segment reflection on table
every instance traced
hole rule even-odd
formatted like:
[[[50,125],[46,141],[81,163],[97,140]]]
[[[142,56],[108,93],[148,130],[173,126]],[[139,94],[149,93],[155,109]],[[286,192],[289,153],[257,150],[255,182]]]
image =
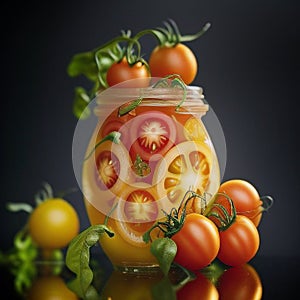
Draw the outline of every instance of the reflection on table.
[[[96,260],[92,260],[90,264],[93,271],[93,278],[90,288],[90,292],[85,299],[90,300],[138,300],[142,299],[149,300],[188,300],[192,299],[203,300],[228,299],[232,300],[236,299],[243,300],[261,300],[263,291],[262,282],[258,273],[252,265],[248,264],[238,267],[230,267],[225,266],[218,261],[214,261],[211,265],[201,271],[193,272],[187,271],[175,266],[171,268],[169,276],[165,277],[161,272],[136,274],[125,274],[111,269],[102,268],[100,262]],[[68,284],[73,278],[73,274],[68,270],[63,261],[59,262],[40,261],[30,266],[26,266],[30,272],[26,274],[23,267],[21,276],[15,270],[13,275],[17,299],[35,300],[37,299],[41,300],[60,299],[69,300],[80,299],[74,291],[70,290]],[[26,286],[24,282],[28,283]]]

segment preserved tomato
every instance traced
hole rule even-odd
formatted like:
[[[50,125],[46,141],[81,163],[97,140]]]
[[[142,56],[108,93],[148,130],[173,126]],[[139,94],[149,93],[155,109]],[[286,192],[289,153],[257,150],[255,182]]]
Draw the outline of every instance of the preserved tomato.
[[[169,116],[165,114],[158,111],[150,111],[141,114],[134,118],[129,129],[132,137],[132,147],[130,150],[133,161],[138,153],[143,160],[149,161],[151,158],[158,159],[162,156],[174,145],[176,134],[176,130],[174,122]],[[161,156],[154,156],[154,154],[158,154]]]
[[[106,236],[100,237],[100,244],[114,265],[120,267],[128,266],[157,265],[157,261],[150,251],[150,245],[143,240],[143,236],[158,221],[163,220],[170,209],[179,207],[187,191],[192,191],[202,196],[205,200],[196,196],[188,205],[188,212],[203,212],[206,207],[219,187],[220,179],[218,160],[212,143],[201,118],[206,113],[208,106],[202,102],[202,88],[192,88],[187,91],[186,100],[182,101],[182,91],[178,88],[145,88],[140,89],[115,87],[104,92],[103,99],[100,92],[98,100],[99,106],[94,110],[98,116],[98,122],[86,153],[95,152],[84,161],[83,172],[83,190],[88,214],[91,224],[107,224],[115,234],[112,238]],[[154,240],[160,229],[156,228],[151,233]]]

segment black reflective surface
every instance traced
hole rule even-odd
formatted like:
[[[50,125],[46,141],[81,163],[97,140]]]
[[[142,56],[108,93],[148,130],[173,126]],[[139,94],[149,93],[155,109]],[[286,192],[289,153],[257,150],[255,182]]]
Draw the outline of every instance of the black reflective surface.
[[[179,270],[173,270],[167,280],[160,274],[144,274],[140,276],[132,275],[126,275],[115,272],[105,257],[98,255],[93,258],[91,265],[94,272],[93,288],[97,291],[98,297],[91,296],[88,300],[108,299],[121,300],[160,299],[164,300],[175,299],[201,299],[234,299],[244,300],[265,299],[282,299],[288,295],[297,293],[300,263],[299,257],[256,257],[242,269],[228,268],[224,270],[222,265],[216,264],[216,268],[205,270],[193,280],[180,287],[187,275]],[[10,268],[2,266],[0,270],[1,289],[7,299],[39,299],[43,300],[52,299],[81,299],[69,291],[65,284],[71,280],[73,275],[64,265],[53,266],[41,262],[36,266],[37,275],[33,277],[29,287],[24,289],[24,295],[16,292],[16,277]],[[262,289],[262,297],[256,298],[252,295],[260,295]]]

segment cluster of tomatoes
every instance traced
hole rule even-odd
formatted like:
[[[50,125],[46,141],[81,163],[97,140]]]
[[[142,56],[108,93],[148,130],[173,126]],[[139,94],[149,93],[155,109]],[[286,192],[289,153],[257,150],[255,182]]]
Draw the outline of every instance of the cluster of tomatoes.
[[[85,118],[87,113],[83,114],[86,107],[95,96],[97,92],[131,79],[145,79],[151,77],[162,78],[171,74],[175,74],[179,75],[184,83],[188,85],[194,81],[198,71],[198,64],[196,56],[190,48],[184,43],[197,39],[203,35],[210,27],[209,23],[205,24],[201,30],[195,34],[181,35],[177,26],[173,19],[165,23],[165,28],[146,29],[139,32],[135,35],[131,37],[131,31],[122,31],[121,35],[114,38],[103,45],[89,51],[76,54],[72,57],[67,69],[69,77],[76,77],[82,75],[94,84],[92,88],[88,91],[82,87],[75,88],[75,96],[73,108],[73,113],[79,118]],[[150,52],[149,58],[145,59],[142,54],[141,40],[146,34],[156,38],[157,44]]]
[[[179,43],[172,47],[161,45],[154,48],[150,55],[148,65],[139,61],[132,65],[129,64],[125,56],[119,61],[113,63],[107,72],[106,78],[108,86],[112,86],[127,80],[138,78],[157,77],[164,77],[170,74],[180,74],[183,81],[187,84],[192,83],[196,76],[198,68],[197,67],[197,61],[195,55],[189,47],[182,43]]]
[[[201,269],[207,266],[216,258],[225,264],[231,266],[239,266],[244,264],[251,260],[256,254],[259,248],[260,240],[259,232],[257,228],[260,222],[262,214],[266,206],[271,205],[271,198],[269,198],[269,202],[265,205],[261,199],[255,187],[247,181],[239,179],[232,179],[221,184],[213,205],[205,215],[193,213],[187,215],[182,229],[175,234],[172,238],[175,242],[177,246],[177,252],[175,261],[187,268],[194,270]]]

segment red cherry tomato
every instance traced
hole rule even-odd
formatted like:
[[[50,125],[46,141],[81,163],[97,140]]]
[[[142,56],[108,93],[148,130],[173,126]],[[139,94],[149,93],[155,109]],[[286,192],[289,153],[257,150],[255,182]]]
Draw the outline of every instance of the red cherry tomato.
[[[138,85],[147,86],[149,85],[149,80],[147,79],[150,75],[148,70],[145,64],[138,62],[131,66],[128,63],[125,57],[119,62],[116,62],[111,65],[107,72],[106,79],[109,86],[112,86],[128,80],[139,78],[145,78],[148,80],[144,80],[138,81]]]
[[[213,222],[203,215],[195,213],[192,213],[187,215],[183,226],[181,230],[172,237],[175,242],[177,246],[177,253],[175,257],[175,261],[181,265],[191,270],[198,270],[203,268],[210,264],[216,257],[218,253],[220,245],[220,241],[218,229]]]
[[[260,239],[258,231],[256,227],[251,220],[244,216],[237,215],[235,220],[230,227],[223,231],[220,231],[220,249],[218,255],[219,260],[227,265],[232,266],[238,266],[246,263],[250,261],[256,254],[258,250],[260,242]]]

